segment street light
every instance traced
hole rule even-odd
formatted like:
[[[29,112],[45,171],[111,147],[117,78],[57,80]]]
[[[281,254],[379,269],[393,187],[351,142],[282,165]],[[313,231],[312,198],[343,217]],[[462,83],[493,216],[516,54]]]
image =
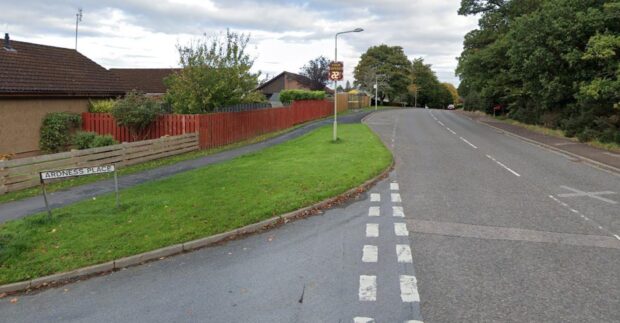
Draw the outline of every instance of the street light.
[[[334,112],[333,133],[333,141],[336,142],[337,140],[337,85],[337,80],[334,80]],[[338,62],[337,55],[338,51],[337,50],[338,36],[342,34],[357,32],[360,32],[365,31],[361,28],[355,28],[357,29],[347,31],[339,32],[335,34],[335,58],[334,62]]]

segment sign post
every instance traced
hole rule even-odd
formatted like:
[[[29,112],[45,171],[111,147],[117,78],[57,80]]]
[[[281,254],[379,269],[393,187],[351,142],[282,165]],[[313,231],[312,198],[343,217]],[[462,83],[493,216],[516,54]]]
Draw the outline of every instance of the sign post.
[[[114,173],[114,179],[116,198],[116,207],[118,208],[120,205],[118,185],[118,179],[115,165],[104,165],[102,166],[75,168],[46,171],[40,171],[40,181],[44,199],[48,215],[48,220],[51,220],[52,215],[45,186],[45,180],[60,179],[66,178],[99,174],[110,173]]]

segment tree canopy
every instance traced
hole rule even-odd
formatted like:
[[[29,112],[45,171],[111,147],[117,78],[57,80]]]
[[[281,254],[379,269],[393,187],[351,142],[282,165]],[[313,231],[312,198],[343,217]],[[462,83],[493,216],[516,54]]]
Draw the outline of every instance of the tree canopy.
[[[320,56],[310,61],[300,69],[300,74],[307,77],[317,84],[316,90],[324,89],[329,80],[329,65],[330,61],[324,56]]]
[[[379,99],[382,101],[387,98],[391,101],[397,101],[402,100],[407,93],[407,87],[410,83],[410,78],[409,74],[411,63],[400,46],[389,46],[385,44],[371,47],[362,55],[360,60],[354,71],[355,80],[354,84],[363,90],[374,93],[374,86],[376,77],[379,82]]]
[[[464,41],[464,49],[459,59],[457,73],[461,80],[459,92],[465,99],[466,106],[488,111],[495,105],[499,104],[508,109],[509,116],[523,122],[539,124],[564,130],[568,136],[576,135],[580,140],[600,139],[605,142],[615,141],[620,143],[620,60],[620,1],[590,0],[520,0],[488,1],[462,0],[459,13],[464,15],[480,13],[479,28],[467,34]]]
[[[263,95],[255,91],[260,73],[252,73],[251,69],[255,60],[246,53],[246,48],[251,36],[228,31],[223,34],[195,41],[185,46],[178,46],[182,70],[166,79],[168,89],[165,99],[177,113],[204,113],[212,111],[218,108],[244,103],[260,102],[265,100]]]

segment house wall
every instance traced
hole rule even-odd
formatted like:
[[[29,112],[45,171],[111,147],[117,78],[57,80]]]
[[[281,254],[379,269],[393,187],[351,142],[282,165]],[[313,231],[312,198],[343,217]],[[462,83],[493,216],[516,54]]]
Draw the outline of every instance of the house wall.
[[[25,156],[35,154],[39,149],[39,132],[42,120],[47,113],[52,112],[69,112],[80,113],[88,111],[88,98],[64,99],[45,98],[37,99],[10,99],[0,98],[0,155],[5,154],[15,154],[19,156]]]

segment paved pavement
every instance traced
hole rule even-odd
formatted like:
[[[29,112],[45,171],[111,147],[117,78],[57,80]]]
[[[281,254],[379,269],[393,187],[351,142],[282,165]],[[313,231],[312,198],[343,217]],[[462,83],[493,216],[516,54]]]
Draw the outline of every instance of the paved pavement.
[[[269,147],[276,145],[303,135],[319,127],[333,123],[333,119],[326,119],[313,122],[277,137],[258,143],[222,152],[212,155],[150,170],[125,176],[119,177],[119,185],[121,189],[149,181],[161,179],[179,173],[205,166],[222,162]],[[50,205],[52,209],[60,207],[114,191],[114,181],[110,179],[50,193]],[[0,204],[0,223],[45,211],[45,205],[42,196],[38,196],[17,201]],[[339,123],[358,123],[371,112],[358,112],[339,117]]]
[[[1,320],[12,322],[92,322],[125,321],[148,322],[417,322],[618,322],[620,317],[620,194],[620,177],[505,135],[453,112],[413,109],[377,113],[366,121],[395,153],[396,167],[390,176],[357,200],[314,217],[287,224],[281,228],[236,241],[30,295],[19,296],[15,304],[9,298],[0,299]]]

